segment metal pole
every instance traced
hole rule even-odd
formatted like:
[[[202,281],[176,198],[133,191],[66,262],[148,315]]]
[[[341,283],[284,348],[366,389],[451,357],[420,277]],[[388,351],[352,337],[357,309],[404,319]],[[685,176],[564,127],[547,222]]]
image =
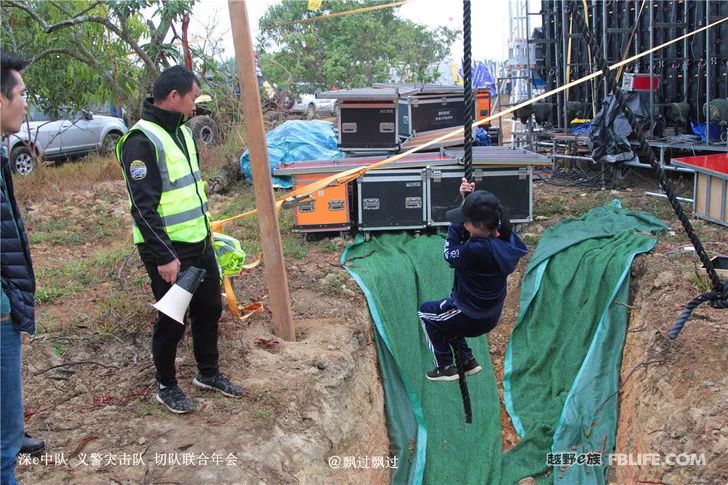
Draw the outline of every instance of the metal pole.
[[[711,118],[710,113],[710,50],[710,31],[705,31],[706,54],[705,65],[706,87],[706,144],[711,145],[710,134],[710,122]],[[710,0],[706,0],[705,6],[706,10],[706,25],[709,25],[710,7]]]
[[[565,84],[566,80],[567,64],[566,66],[567,54],[566,50],[567,48],[567,25],[565,3],[568,0],[563,0],[559,2],[561,10],[562,56],[563,62],[562,79]],[[568,126],[567,95],[562,96],[563,102],[562,111],[563,109],[563,127],[565,133]]]
[[[651,50],[654,46],[654,5],[653,0],[649,0],[649,47]],[[654,118],[653,113],[654,93],[653,89],[649,89],[649,136],[653,137],[653,126]],[[652,83],[652,78],[654,74],[653,57],[652,51],[649,55],[649,67],[650,83]],[[635,12],[637,9],[635,4],[635,6]]]
[[[641,44],[642,38],[642,31],[638,23],[641,19],[639,15],[638,9],[635,3],[634,14],[634,23],[637,27],[635,31],[635,41],[633,46],[634,50],[634,55],[637,55],[639,53],[642,46]],[[640,63],[636,63],[634,72],[642,72],[638,65],[643,61],[638,62]],[[628,19],[628,11],[625,15]]]
[[[525,31],[526,62],[527,84],[527,96],[529,100],[532,98],[532,80],[530,52],[530,25],[529,10],[528,6],[529,0],[525,0],[525,15],[526,33]],[[533,137],[533,119],[535,115],[530,115],[528,122],[528,137],[527,137],[529,149],[532,149]]]
[[[682,101],[687,103],[689,98],[689,87],[688,80],[689,74],[688,51],[688,40],[686,37],[683,42],[683,64],[682,68],[683,72],[683,97]],[[684,24],[683,35],[686,35],[688,32],[688,6],[687,2],[684,2],[683,5],[684,12],[683,13]]]
[[[552,38],[554,39],[553,48],[553,52],[556,63],[556,82],[555,86],[559,86],[563,84],[563,72],[561,67],[562,59],[558,52],[558,46],[556,33],[559,22],[556,21],[556,1],[550,1],[550,10],[553,21]],[[562,127],[562,114],[563,112],[561,108],[564,99],[560,91],[557,95],[557,105],[556,109],[557,117],[557,127]]]
[[[600,3],[602,3],[602,26],[603,26],[602,37],[603,43],[602,41],[603,58],[609,62],[607,44],[607,31],[608,25],[607,16],[606,1],[604,0]],[[608,95],[608,87],[606,81],[602,80],[604,96],[605,99]]]

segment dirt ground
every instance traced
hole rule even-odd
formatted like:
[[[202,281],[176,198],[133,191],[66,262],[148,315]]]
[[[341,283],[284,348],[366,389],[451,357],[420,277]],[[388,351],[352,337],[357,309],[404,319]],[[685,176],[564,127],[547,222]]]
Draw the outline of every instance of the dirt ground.
[[[178,379],[199,405],[195,413],[183,416],[170,415],[154,401],[154,372],[150,352],[152,298],[144,270],[129,238],[123,182],[111,174],[114,162],[95,160],[102,167],[90,177],[87,170],[61,167],[71,175],[44,174],[20,182],[19,191],[27,219],[39,285],[38,334],[24,343],[24,398],[28,432],[47,441],[49,454],[44,463],[22,464],[18,470],[22,483],[178,483],[388,483],[389,444],[371,324],[363,295],[339,265],[340,252],[347,242],[338,238],[309,243],[290,233],[290,220],[281,222],[297,337],[296,342],[284,342],[274,335],[268,310],[240,323],[225,312],[220,328],[221,369],[246,389],[246,396],[237,400],[204,393],[190,385],[195,369],[190,339],[183,340],[178,355]],[[618,197],[627,208],[648,210],[668,223],[672,231],[662,236],[652,255],[638,258],[634,268],[632,316],[623,363],[617,453],[705,453],[705,466],[613,466],[613,483],[728,483],[728,388],[725,373],[728,338],[727,311],[700,306],[677,342],[667,342],[665,335],[684,303],[707,288],[705,280],[695,272],[691,254],[673,251],[688,242],[666,200],[642,195],[656,186],[645,171],[604,190],[582,187],[562,187],[538,181],[534,185],[534,222],[519,228],[524,241],[533,250],[544,229],[567,217],[579,217],[592,208]],[[518,313],[518,287],[524,262],[509,280],[509,294],[501,324],[490,335],[491,354],[502,399],[503,362],[508,339]],[[264,271],[259,267],[234,280],[238,302],[267,301]],[[232,215],[252,202],[252,190],[242,184],[226,195],[211,198],[215,215]],[[699,220],[693,222],[710,251],[728,253],[728,230]],[[249,254],[255,252],[256,224],[253,220],[236,228]],[[508,450],[518,439],[503,409],[503,447]],[[330,458],[369,459],[368,466],[330,467]],[[693,185],[684,178],[677,180],[683,189]],[[377,457],[385,458],[384,466],[372,466]]]

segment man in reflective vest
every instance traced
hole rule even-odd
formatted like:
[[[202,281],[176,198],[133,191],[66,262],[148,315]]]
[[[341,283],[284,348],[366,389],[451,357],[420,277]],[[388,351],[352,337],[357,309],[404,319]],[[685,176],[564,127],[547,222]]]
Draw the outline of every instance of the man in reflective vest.
[[[212,246],[207,198],[200,172],[197,150],[190,129],[182,123],[192,115],[199,92],[199,81],[192,72],[181,66],[174,66],[161,73],[154,83],[153,96],[145,101],[141,118],[117,144],[117,158],[122,166],[130,201],[133,238],[150,278],[155,299],[160,300],[175,282],[179,272],[190,266],[206,269],[207,275],[195,293],[189,307],[194,354],[199,369],[192,384],[234,397],[242,396],[242,390],[218,370],[218,322],[222,309],[219,273]],[[159,312],[153,333],[152,351],[159,387],[156,399],[174,413],[183,414],[194,410],[196,404],[178,387],[175,373],[176,348],[186,327]]]

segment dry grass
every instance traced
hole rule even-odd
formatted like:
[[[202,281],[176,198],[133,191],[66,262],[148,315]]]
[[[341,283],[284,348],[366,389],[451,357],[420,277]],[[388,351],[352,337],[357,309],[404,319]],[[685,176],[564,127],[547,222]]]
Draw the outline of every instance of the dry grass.
[[[37,165],[32,173],[26,176],[14,176],[14,183],[16,196],[18,200],[32,199],[37,201],[47,198],[54,199],[66,192],[73,191],[90,190],[101,182],[121,180],[122,176],[120,168],[113,155],[103,155],[94,153],[77,160],[71,160],[63,162],[57,162],[51,165]]]

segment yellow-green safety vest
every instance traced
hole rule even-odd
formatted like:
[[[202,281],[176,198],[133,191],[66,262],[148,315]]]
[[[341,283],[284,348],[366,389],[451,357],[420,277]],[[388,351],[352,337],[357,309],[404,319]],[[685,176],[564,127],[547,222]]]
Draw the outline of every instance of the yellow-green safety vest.
[[[155,123],[145,120],[139,120],[120,140],[116,147],[117,158],[122,167],[122,171],[128,184],[127,174],[124,169],[121,157],[123,146],[128,137],[136,131],[142,132],[154,145],[156,152],[156,160],[162,179],[162,191],[157,211],[163,222],[165,231],[171,241],[192,243],[201,241],[208,237],[210,217],[207,200],[191,131],[185,124],[180,127],[190,159],[189,160],[167,131]],[[135,244],[144,243],[144,238],[132,218],[133,239]],[[133,203],[130,193],[130,208]]]

